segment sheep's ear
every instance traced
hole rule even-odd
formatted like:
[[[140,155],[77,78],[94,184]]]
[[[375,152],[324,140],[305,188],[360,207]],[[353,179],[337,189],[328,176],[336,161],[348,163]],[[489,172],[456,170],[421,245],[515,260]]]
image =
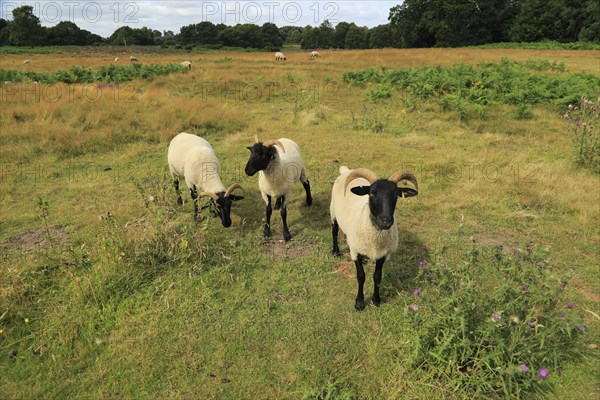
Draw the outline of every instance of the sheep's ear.
[[[398,197],[404,198],[409,197],[413,197],[417,195],[418,195],[418,191],[414,189],[410,188],[403,187],[401,188],[397,188],[397,193]]]
[[[267,148],[268,154],[271,160],[273,160],[275,158],[276,150],[274,146],[270,146],[272,147]]]
[[[249,146],[245,148],[247,148],[247,149],[251,151],[252,149],[253,148]]]
[[[362,196],[368,194],[370,191],[370,186],[359,186],[351,188],[351,192],[359,196]]]
[[[244,197],[242,196],[240,196],[232,194],[228,197],[233,201],[238,201],[244,199]]]

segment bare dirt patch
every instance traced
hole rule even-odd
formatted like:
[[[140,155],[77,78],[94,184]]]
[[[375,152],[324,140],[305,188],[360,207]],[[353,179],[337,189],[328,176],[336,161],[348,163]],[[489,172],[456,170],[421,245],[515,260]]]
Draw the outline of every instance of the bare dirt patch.
[[[0,249],[8,249],[12,248],[27,253],[50,247],[52,245],[66,245],[69,241],[69,237],[63,226],[58,225],[45,228],[39,228],[30,230],[16,234],[9,238],[4,242],[0,244]]]
[[[279,258],[303,258],[309,255],[311,247],[315,247],[315,243],[305,239],[298,239],[294,238],[286,244],[281,235],[276,235],[266,240],[262,245],[263,249],[271,255],[271,256]]]
[[[356,272],[355,265],[353,261],[341,261],[337,264],[336,268],[336,272],[340,275],[339,276],[345,279],[351,280],[355,280],[356,278]]]

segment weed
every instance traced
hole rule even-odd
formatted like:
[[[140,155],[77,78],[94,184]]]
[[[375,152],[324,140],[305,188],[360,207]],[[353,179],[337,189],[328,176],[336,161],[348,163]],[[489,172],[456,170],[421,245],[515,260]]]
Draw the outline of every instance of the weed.
[[[597,127],[600,105],[600,97],[594,102],[583,96],[577,105],[569,105],[568,111],[563,117],[573,124],[573,140],[577,153],[577,162],[578,164],[589,168],[597,173],[600,173],[600,132]]]

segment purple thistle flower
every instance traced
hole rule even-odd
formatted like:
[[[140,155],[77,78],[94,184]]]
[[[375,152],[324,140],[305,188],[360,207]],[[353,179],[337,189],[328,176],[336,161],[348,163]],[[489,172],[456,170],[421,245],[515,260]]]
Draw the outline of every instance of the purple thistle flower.
[[[523,372],[528,372],[529,370],[529,369],[526,364],[521,364],[520,367]]]
[[[411,309],[416,310],[420,309],[419,308],[419,305],[415,303],[414,302],[411,306]]]
[[[446,260],[443,260],[442,263],[442,267],[444,267],[444,269],[447,265],[447,264]]]
[[[522,293],[524,293],[528,291],[528,290],[527,286],[523,285],[522,285],[520,289]]]
[[[574,306],[574,304],[569,302],[569,303],[566,304],[566,307],[570,309],[572,309]]]
[[[499,314],[494,314],[492,318],[494,320],[492,321],[498,322],[500,319],[501,318]]]
[[[420,266],[418,267],[420,267],[424,266],[428,264],[428,261],[426,260],[421,260],[418,265]]]
[[[414,294],[415,296],[419,296],[421,292],[420,291],[419,289],[415,289]]]
[[[581,332],[585,332],[586,329],[585,326],[581,325],[576,328]]]
[[[562,312],[560,312],[559,315],[560,318],[564,318],[565,316],[566,315]]]
[[[540,370],[539,368],[538,375],[539,375],[541,379],[546,379],[548,375],[548,373],[547,369],[543,368],[541,368]]]
[[[535,326],[535,323],[531,322],[526,323],[532,328],[536,327]]]

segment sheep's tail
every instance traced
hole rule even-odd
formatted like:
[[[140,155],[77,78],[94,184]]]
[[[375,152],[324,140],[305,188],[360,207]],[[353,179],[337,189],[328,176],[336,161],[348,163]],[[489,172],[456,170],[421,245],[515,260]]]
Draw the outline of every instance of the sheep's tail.
[[[351,170],[346,166],[341,166],[339,169],[340,174],[343,174]]]

